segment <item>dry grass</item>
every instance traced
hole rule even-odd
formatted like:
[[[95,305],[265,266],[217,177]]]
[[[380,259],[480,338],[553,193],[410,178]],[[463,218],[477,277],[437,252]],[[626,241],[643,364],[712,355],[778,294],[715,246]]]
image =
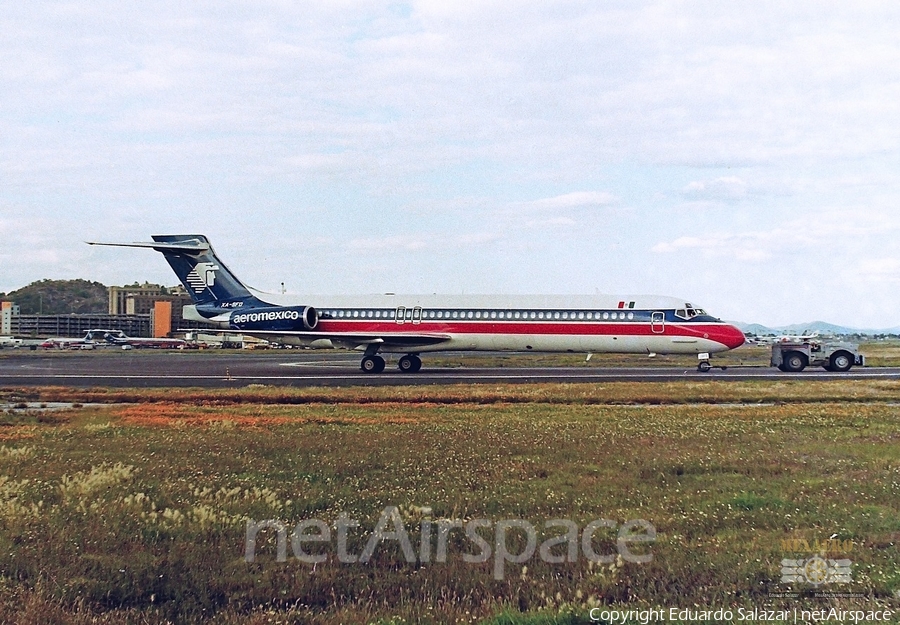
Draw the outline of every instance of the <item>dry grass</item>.
[[[796,403],[900,401],[900,380],[847,380],[811,381],[810,380],[748,381],[687,380],[674,382],[551,383],[521,385],[501,384],[376,387],[298,387],[251,385],[234,389],[154,388],[135,389],[98,387],[92,388],[42,387],[0,388],[0,400],[9,403],[21,402],[136,403],[187,404],[193,406],[224,406],[240,404],[337,404],[360,405],[388,403],[395,404],[526,404],[533,403],[590,405],[625,404],[672,404],[757,402]]]
[[[854,590],[864,598],[831,600],[836,605],[890,605],[900,582],[896,561],[900,524],[900,415],[897,408],[900,384],[881,381],[842,381],[838,383],[632,384],[349,389],[129,390],[33,389],[39,401],[112,402],[67,411],[50,422],[15,413],[0,430],[27,429],[28,435],[0,444],[0,614],[2,622],[112,623],[211,622],[226,624],[267,623],[473,622],[584,623],[589,606],[698,606],[825,605],[817,599],[768,599],[768,593],[781,590],[779,566],[784,538],[853,540]],[[368,564],[276,562],[271,539],[261,541],[255,564],[243,561],[245,520],[279,519],[290,525],[309,517],[332,521],[343,511],[371,530],[380,510],[396,504],[411,523],[424,505],[438,518],[523,518],[538,526],[555,517],[574,521],[648,519],[659,531],[651,563],[598,568],[585,561],[556,566],[534,559],[499,582],[491,576],[491,564],[471,565],[452,557],[446,563],[407,564],[389,547]],[[352,534],[350,551],[361,552],[366,535]],[[408,525],[416,543],[417,523]]]

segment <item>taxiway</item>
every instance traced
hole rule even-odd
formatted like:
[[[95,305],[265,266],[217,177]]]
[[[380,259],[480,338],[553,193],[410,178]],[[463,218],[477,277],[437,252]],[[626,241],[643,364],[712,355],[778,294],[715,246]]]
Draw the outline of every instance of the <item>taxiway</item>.
[[[856,368],[848,373],[830,373],[820,369],[808,369],[801,373],[784,373],[769,367],[734,367],[702,373],[691,367],[610,367],[588,366],[562,367],[442,367],[425,364],[420,373],[404,374],[390,367],[380,374],[366,374],[358,370],[359,355],[299,351],[279,353],[211,353],[154,351],[137,353],[115,353],[5,354],[0,360],[0,387],[49,385],[84,387],[238,387],[253,384],[302,386],[344,386],[562,382],[581,383],[622,381],[641,382],[662,382],[684,380],[705,380],[742,381],[760,379],[809,380],[900,379],[900,368]]]

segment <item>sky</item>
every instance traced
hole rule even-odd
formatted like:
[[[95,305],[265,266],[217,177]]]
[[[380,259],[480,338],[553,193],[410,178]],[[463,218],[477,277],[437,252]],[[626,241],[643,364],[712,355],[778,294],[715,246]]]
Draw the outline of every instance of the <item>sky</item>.
[[[868,329],[900,326],[900,4],[893,2],[413,2],[118,2],[7,2],[0,18],[0,289],[9,292],[38,279],[84,278],[110,284],[177,281],[160,255],[147,250],[87,247],[83,241],[147,241],[151,234],[200,233],[209,236],[218,254],[243,281],[265,292],[348,293],[658,294],[681,297],[724,319],[775,325],[821,320]]]

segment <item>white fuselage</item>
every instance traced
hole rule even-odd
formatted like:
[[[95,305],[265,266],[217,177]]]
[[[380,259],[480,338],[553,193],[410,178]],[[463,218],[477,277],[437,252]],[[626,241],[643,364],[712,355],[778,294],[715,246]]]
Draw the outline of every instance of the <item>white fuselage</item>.
[[[395,353],[461,350],[620,353],[697,354],[722,352],[744,343],[743,334],[735,327],[705,315],[690,318],[687,314],[678,317],[678,311],[694,310],[689,304],[676,298],[640,295],[617,296],[601,295],[588,296],[404,295],[342,296],[285,296],[257,294],[259,298],[276,306],[313,306],[320,316],[315,336],[305,336],[303,332],[277,337],[281,343],[319,347],[345,346],[365,349],[358,337],[369,334],[382,337],[412,335],[432,337],[432,342],[397,344],[386,340],[378,351]],[[186,309],[186,318],[197,318],[196,313]],[[352,336],[353,340],[342,340],[342,335]],[[258,334],[271,340],[272,335]]]

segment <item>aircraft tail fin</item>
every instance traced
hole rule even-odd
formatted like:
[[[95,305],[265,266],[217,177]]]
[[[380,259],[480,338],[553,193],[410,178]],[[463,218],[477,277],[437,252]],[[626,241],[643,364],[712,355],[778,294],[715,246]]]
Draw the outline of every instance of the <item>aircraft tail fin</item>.
[[[148,248],[161,252],[196,305],[208,305],[217,306],[227,302],[243,301],[256,304],[256,298],[251,292],[227,267],[216,255],[206,236],[202,235],[152,235],[153,242],[139,243],[89,243],[93,245],[106,245],[128,247]]]

